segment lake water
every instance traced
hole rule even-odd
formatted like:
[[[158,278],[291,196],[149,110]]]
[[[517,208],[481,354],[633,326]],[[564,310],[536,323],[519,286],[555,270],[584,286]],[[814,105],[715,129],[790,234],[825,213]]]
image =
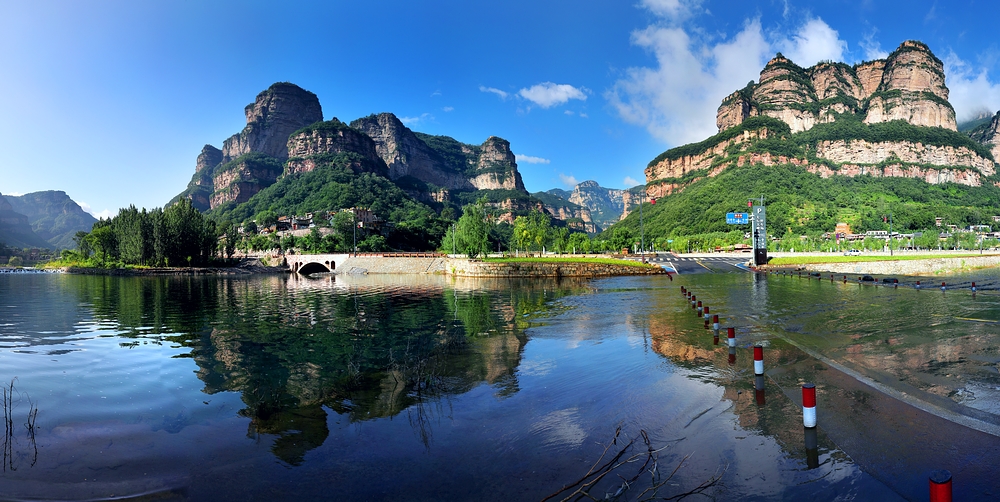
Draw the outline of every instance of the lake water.
[[[991,471],[997,459],[1000,404],[1000,302],[995,279],[980,273],[980,291],[895,288],[744,272],[686,276],[507,282],[436,277],[110,277],[39,274],[0,275],[0,380],[12,394],[0,481],[0,499],[304,500],[540,500],[583,478],[590,496],[613,494],[632,478],[622,500],[696,492],[720,500],[753,499],[875,500],[926,499],[928,470],[944,468],[954,473],[956,498],[996,497],[1000,485]],[[679,291],[683,284],[723,318],[719,345]],[[801,427],[801,383],[817,383],[819,427],[814,439]],[[751,346],[764,344],[767,375],[756,392]],[[737,326],[737,348],[730,353],[724,327]]]

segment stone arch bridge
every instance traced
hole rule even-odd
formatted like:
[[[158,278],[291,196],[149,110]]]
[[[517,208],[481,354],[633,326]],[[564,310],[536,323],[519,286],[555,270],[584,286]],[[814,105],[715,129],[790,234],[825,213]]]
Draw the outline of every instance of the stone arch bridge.
[[[285,259],[290,270],[295,273],[306,275],[314,273],[334,272],[338,268],[352,255],[345,253],[343,254],[293,254],[285,255]]]

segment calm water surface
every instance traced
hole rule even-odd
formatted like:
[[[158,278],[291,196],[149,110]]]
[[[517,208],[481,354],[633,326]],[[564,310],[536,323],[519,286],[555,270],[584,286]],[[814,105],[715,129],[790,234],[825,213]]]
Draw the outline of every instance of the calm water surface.
[[[137,278],[42,275],[0,276],[0,382],[13,382],[12,421],[0,474],[0,499],[106,499],[145,496],[151,499],[539,500],[576,481],[645,432],[656,453],[660,497],[695,491],[716,500],[744,499],[887,500],[926,497],[926,470],[946,467],[956,475],[956,496],[992,496],[997,491],[987,471],[996,463],[996,437],[914,409],[823,363],[823,358],[938,410],[967,417],[988,428],[1000,412],[999,297],[984,276],[985,292],[898,289],[776,276],[731,273],[663,278],[620,278],[592,281],[497,282],[426,277],[391,278],[367,277]],[[691,311],[678,286],[690,288],[740,334],[733,355]],[[820,425],[815,447],[807,450],[797,387],[806,380],[820,388]],[[617,491],[647,457],[641,440],[621,458],[639,455],[589,489],[595,498]],[[755,392],[750,345],[766,344],[768,371],[762,393]],[[648,471],[623,495],[631,501],[651,484]],[[33,442],[25,425],[33,407],[38,409]]]

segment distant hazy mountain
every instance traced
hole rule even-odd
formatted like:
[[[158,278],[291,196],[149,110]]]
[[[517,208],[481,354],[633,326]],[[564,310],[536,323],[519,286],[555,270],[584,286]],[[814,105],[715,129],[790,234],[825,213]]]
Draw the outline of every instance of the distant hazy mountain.
[[[628,214],[635,205],[633,194],[628,190],[601,187],[596,181],[588,180],[577,184],[572,191],[555,188],[545,192],[550,195],[563,199],[570,203],[588,209],[593,222],[597,227],[597,231],[601,231],[615,223]]]
[[[49,244],[43,239],[34,233],[28,221],[28,217],[15,211],[10,203],[4,196],[0,195],[0,241],[8,246],[19,248],[28,248],[35,247],[42,248],[49,247]]]
[[[43,243],[35,246],[59,249],[75,248],[75,244],[72,239],[76,232],[81,231],[89,232],[92,228],[97,219],[85,211],[63,191],[52,190],[31,193],[20,196],[5,196],[13,211],[25,215],[32,231]]]

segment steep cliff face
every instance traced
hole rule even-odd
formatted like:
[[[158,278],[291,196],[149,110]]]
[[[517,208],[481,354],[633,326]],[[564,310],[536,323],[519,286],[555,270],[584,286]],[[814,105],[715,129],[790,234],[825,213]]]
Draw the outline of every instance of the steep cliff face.
[[[18,196],[8,196],[9,203],[16,212],[25,215],[34,233],[49,243],[51,248],[58,249],[74,248],[75,244],[72,240],[76,232],[81,231],[89,232],[92,228],[97,219],[85,211],[63,191],[41,191]]]
[[[904,120],[915,125],[941,127],[952,130],[957,130],[954,110],[948,102],[948,90],[946,86],[942,62],[932,54],[928,47],[920,42],[906,41],[887,58],[881,82],[877,92],[870,97],[865,123],[887,122],[893,120]]]
[[[594,222],[592,218],[591,211],[587,208],[568,201],[569,193],[563,190],[548,190],[550,191],[533,193],[532,196],[541,201],[544,206],[544,211],[553,217],[566,222],[568,227],[574,229],[590,233],[596,233],[601,230]]]
[[[259,153],[249,153],[215,168],[212,180],[214,189],[210,197],[210,208],[214,209],[227,204],[245,202],[261,190],[273,184],[281,174],[283,170],[282,164],[275,159]]]
[[[498,137],[490,137],[480,146],[464,144],[445,136],[434,136],[415,133],[408,128],[391,113],[381,113],[352,121],[351,127],[360,130],[374,140],[378,154],[388,167],[390,179],[397,180],[408,177],[439,187],[454,190],[495,189],[519,190],[526,193],[508,142]]]
[[[330,121],[317,123],[297,131],[290,136],[287,143],[287,149],[289,157],[284,170],[284,174],[296,174],[311,171],[323,163],[323,157],[330,154],[351,153],[358,155],[358,161],[352,162],[351,167],[356,173],[365,172],[374,172],[384,176],[388,176],[388,169],[376,149],[375,142],[365,134],[334,118]]]
[[[601,187],[596,181],[588,180],[576,185],[568,198],[569,202],[589,209],[593,222],[601,229],[607,228],[624,217],[627,213],[631,202],[627,190]]]
[[[990,149],[995,159],[1000,159],[1000,111],[994,115],[991,120],[967,132],[970,138],[978,143],[982,144]]]
[[[515,190],[521,192],[526,192],[521,176],[517,169],[515,155],[510,148],[509,142],[499,137],[491,136],[478,148],[478,156],[470,183],[478,189],[492,189]]]
[[[647,182],[681,179],[693,172],[706,171],[713,167],[716,161],[725,157],[727,149],[734,145],[746,145],[755,140],[764,139],[773,136],[767,128],[745,130],[736,136],[711,145],[706,150],[691,154],[675,156],[667,155],[663,158],[648,165],[645,172]],[[666,194],[655,193],[658,197]]]
[[[222,151],[224,163],[251,152],[261,153],[282,160],[288,158],[287,143],[290,134],[299,129],[323,120],[322,110],[317,96],[291,83],[277,83],[257,95],[255,102],[248,105],[245,109],[247,124],[241,132],[225,140]]]
[[[764,115],[776,118],[788,124],[793,133],[809,130],[817,124],[831,122],[840,114],[854,114],[868,124],[902,120],[914,125],[957,130],[954,110],[948,102],[948,90],[945,84],[942,62],[921,42],[905,41],[884,60],[863,63],[852,67],[842,63],[820,63],[808,69],[801,68],[779,53],[762,70],[758,84],[752,85],[725,98],[717,111],[717,124],[720,131],[737,125],[753,116]]]

